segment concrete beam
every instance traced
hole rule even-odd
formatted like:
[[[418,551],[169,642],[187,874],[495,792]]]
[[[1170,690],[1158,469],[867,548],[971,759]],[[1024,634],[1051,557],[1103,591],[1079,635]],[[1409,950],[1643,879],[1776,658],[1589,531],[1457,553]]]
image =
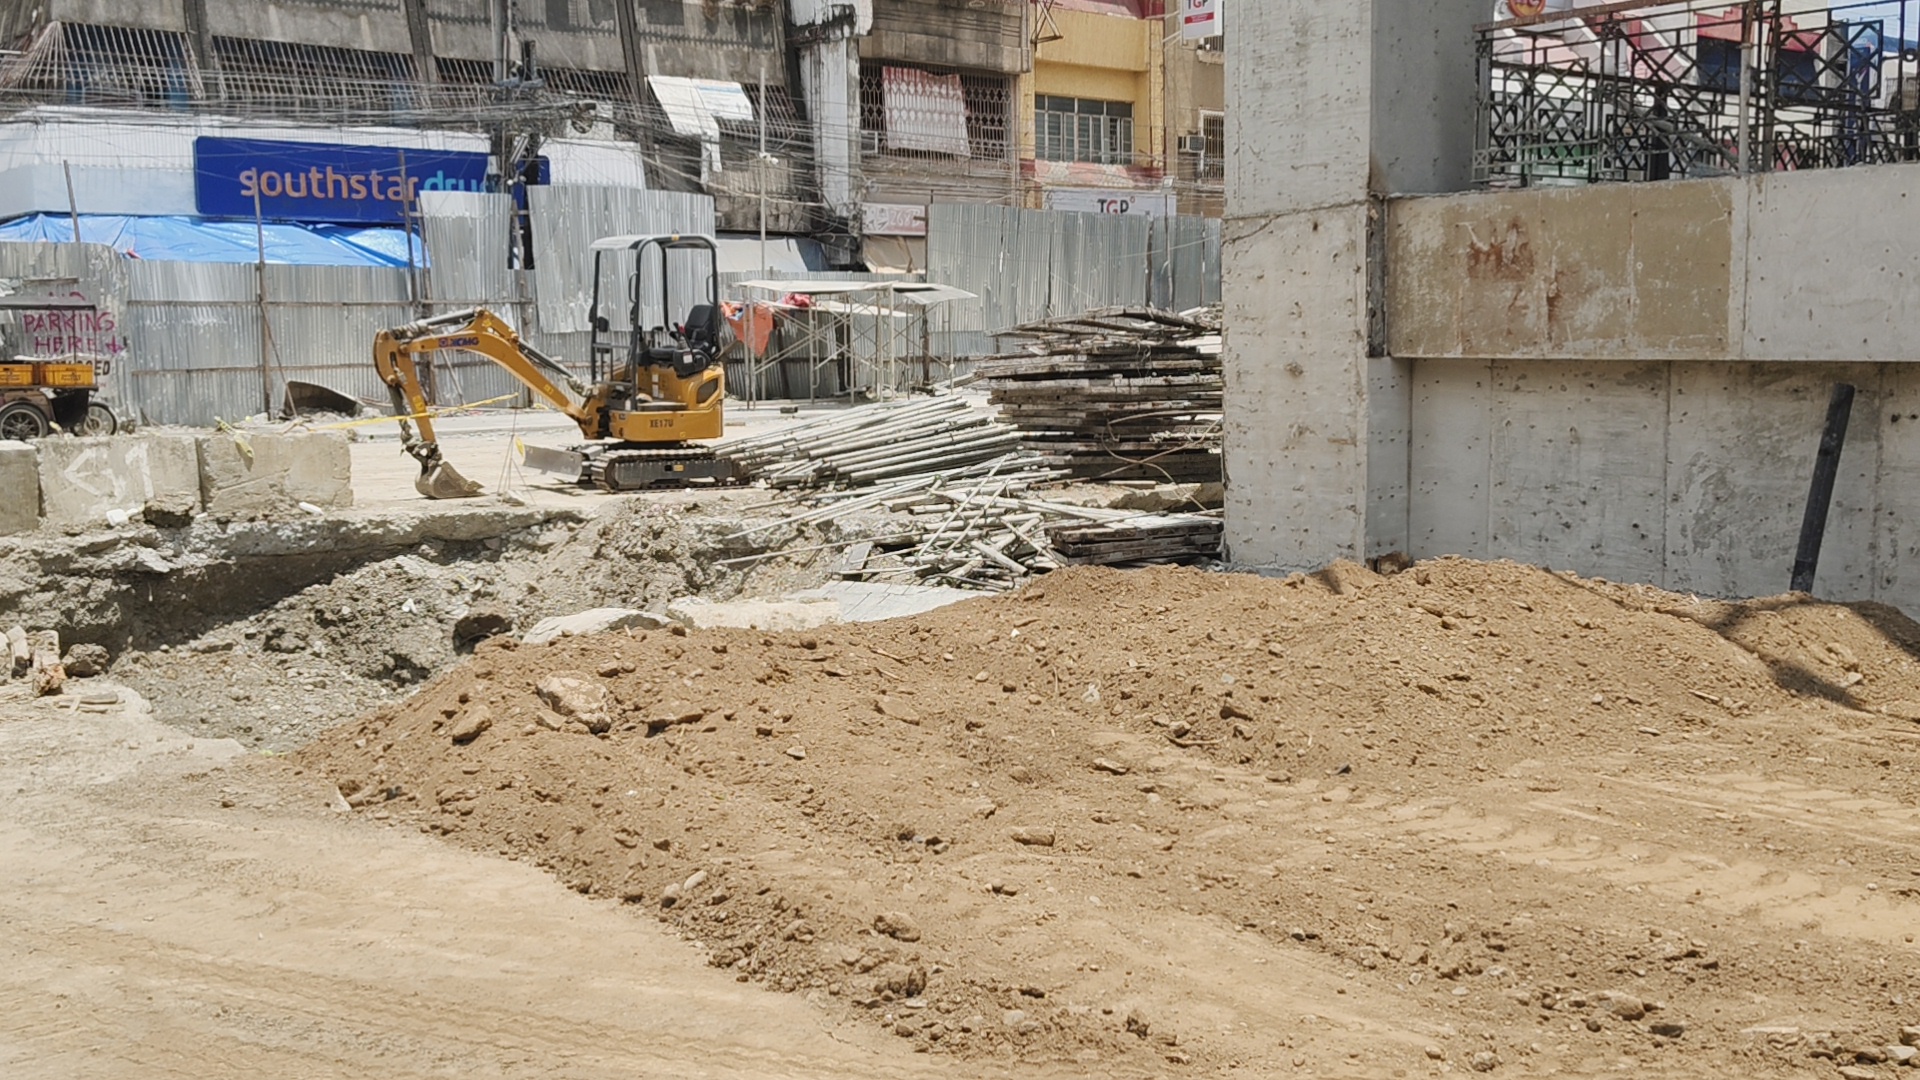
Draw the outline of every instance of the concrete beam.
[[[32,531],[38,527],[40,518],[40,483],[37,452],[33,444],[0,439],[0,491],[6,494],[0,500],[0,536]]]
[[[280,515],[293,511],[303,502],[325,509],[348,507],[352,504],[350,455],[346,436],[337,432],[251,433],[244,436],[223,433],[197,438],[199,493],[208,514],[224,520],[248,519]]]
[[[191,510],[199,508],[199,474],[197,449],[192,435],[142,434],[136,435],[86,438],[51,438],[38,441],[41,502],[46,521],[56,525],[95,526],[105,523],[109,510],[138,514],[151,502]]]

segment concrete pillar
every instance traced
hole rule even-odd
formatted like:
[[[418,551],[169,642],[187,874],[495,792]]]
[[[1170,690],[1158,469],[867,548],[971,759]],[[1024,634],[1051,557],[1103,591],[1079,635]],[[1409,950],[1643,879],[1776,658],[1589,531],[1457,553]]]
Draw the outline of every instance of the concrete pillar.
[[[435,53],[432,37],[431,20],[427,7],[427,0],[403,0],[408,31],[410,50],[414,59],[417,79],[423,84],[430,86],[439,83]]]
[[[1471,26],[1487,14],[1480,0],[1435,0],[1423,5],[1373,0],[1335,6],[1312,0],[1270,0],[1236,7],[1228,45],[1229,196],[1225,230],[1227,555],[1239,567],[1277,571],[1301,570],[1382,553],[1406,545],[1407,406],[1410,371],[1380,353],[1385,339],[1379,323],[1383,197],[1404,192],[1456,190],[1468,181],[1475,72]]]
[[[860,118],[858,38],[872,32],[871,5],[849,5],[831,0],[793,0],[790,7],[798,50],[802,88],[814,129],[814,153],[823,200],[834,216],[847,220],[856,219],[863,193],[860,172]]]

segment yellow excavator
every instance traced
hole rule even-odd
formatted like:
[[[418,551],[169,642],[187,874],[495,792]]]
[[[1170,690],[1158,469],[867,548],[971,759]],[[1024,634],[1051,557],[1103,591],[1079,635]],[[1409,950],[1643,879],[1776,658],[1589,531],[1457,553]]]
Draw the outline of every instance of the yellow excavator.
[[[439,350],[466,350],[495,363],[538,397],[573,419],[588,443],[563,450],[527,447],[527,467],[572,475],[611,492],[730,480],[732,467],[699,441],[717,439],[723,432],[724,372],[719,360],[721,318],[718,300],[717,250],[711,237],[674,235],[609,237],[594,243],[594,286],[590,314],[589,379],[583,380],[527,343],[499,315],[480,307],[422,319],[375,335],[374,364],[391,393],[405,451],[421,464],[415,488],[430,500],[473,497],[483,490],[443,460],[420,376],[420,359]],[[626,253],[633,255],[627,279],[628,316],[620,332],[604,312],[603,284],[610,268],[623,267]],[[691,303],[675,306],[675,282],[697,293]],[[683,322],[670,319],[674,311],[685,311]],[[670,264],[671,253],[686,253]]]

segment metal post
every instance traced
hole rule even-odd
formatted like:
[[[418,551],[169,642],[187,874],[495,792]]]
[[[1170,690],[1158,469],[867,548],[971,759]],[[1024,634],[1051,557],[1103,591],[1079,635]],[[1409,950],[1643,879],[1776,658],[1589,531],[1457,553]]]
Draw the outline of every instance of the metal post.
[[[1818,450],[1791,580],[1790,588],[1797,592],[1812,592],[1819,557],[1855,392],[1853,384],[1838,383],[1833,386],[1826,420]]]
[[[260,326],[259,359],[263,410],[271,419],[272,411],[270,358],[271,352],[271,334],[265,286],[264,228],[260,194],[256,188],[254,196],[254,205],[256,221],[256,296]]]
[[[80,222],[77,212],[77,202],[71,174],[70,163],[64,160],[62,164],[69,204],[70,217],[73,233],[73,241],[76,245],[82,242]]]
[[[1751,149],[1750,118],[1751,114],[1752,80],[1751,74],[1756,54],[1757,10],[1754,4],[1748,3],[1742,8],[1741,41],[1738,57],[1739,69],[1736,145],[1740,176],[1748,175],[1753,171],[1750,165]]]

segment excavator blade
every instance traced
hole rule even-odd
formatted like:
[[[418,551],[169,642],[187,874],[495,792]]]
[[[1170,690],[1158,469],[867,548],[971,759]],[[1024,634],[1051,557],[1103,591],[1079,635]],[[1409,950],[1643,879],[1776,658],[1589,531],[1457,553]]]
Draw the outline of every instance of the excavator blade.
[[[434,500],[466,498],[480,495],[483,485],[467,479],[446,462],[440,461],[428,468],[415,481],[416,490],[426,498]]]

